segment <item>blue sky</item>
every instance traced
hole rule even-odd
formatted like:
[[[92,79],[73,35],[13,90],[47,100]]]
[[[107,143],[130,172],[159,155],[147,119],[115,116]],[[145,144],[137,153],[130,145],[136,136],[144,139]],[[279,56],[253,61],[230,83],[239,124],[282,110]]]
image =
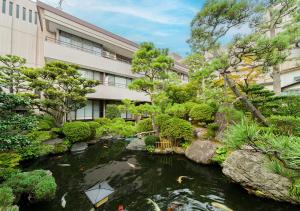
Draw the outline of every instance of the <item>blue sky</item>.
[[[187,55],[190,49],[186,41],[189,37],[190,33],[190,23],[195,15],[201,8],[205,0],[65,0],[62,7],[64,11],[98,26],[138,43],[145,41],[150,41],[155,43],[155,45],[161,48],[169,48],[171,52],[177,53],[183,56]],[[41,0],[53,6],[57,6],[58,0]]]

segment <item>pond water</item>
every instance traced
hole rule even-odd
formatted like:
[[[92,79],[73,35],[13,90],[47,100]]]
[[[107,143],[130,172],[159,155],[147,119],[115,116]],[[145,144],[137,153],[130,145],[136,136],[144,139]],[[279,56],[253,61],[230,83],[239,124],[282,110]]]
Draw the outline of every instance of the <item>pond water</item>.
[[[150,155],[146,153],[126,151],[124,142],[119,142],[112,144],[106,144],[107,148],[100,144],[89,147],[84,153],[76,155],[68,154],[61,156],[50,157],[37,160],[24,167],[25,170],[44,169],[48,169],[52,171],[58,186],[57,194],[55,199],[47,202],[42,202],[34,204],[30,204],[23,200],[20,204],[20,210],[40,211],[57,210],[87,211],[91,210],[92,205],[84,194],[85,190],[100,181],[107,181],[115,190],[115,192],[109,201],[98,210],[116,211],[121,204],[127,211],[146,211],[155,210],[153,206],[147,203],[147,199],[149,198],[156,202],[162,211],[166,211],[168,206],[174,202],[181,205],[177,210],[219,210],[211,205],[212,202],[223,204],[232,209],[244,211],[251,210],[269,211],[284,210],[299,210],[299,208],[289,204],[276,202],[271,200],[261,199],[250,195],[238,185],[232,183],[222,174],[220,166],[203,166],[192,162],[188,160],[183,156]],[[194,179],[186,179],[180,184],[176,181],[179,176],[188,176]],[[61,198],[66,192],[66,207],[62,209],[61,202]],[[134,164],[136,168],[129,167],[128,163]],[[70,166],[60,166],[57,164],[70,164]]]

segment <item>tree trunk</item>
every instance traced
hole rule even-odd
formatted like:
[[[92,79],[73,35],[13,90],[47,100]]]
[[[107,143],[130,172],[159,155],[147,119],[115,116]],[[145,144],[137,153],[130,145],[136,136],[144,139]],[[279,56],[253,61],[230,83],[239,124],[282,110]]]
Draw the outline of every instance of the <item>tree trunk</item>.
[[[234,81],[231,80],[225,72],[223,75],[225,81],[230,88],[236,96],[251,113],[253,117],[254,118],[258,120],[258,122],[262,123],[263,125],[267,126],[267,123],[264,116],[261,113],[247,98],[247,97],[242,94],[237,87]]]

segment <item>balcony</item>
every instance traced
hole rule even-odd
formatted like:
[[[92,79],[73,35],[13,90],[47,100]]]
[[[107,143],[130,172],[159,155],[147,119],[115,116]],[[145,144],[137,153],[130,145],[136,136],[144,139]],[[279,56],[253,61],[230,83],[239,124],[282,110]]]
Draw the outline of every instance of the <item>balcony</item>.
[[[117,57],[113,58],[105,51],[95,51],[68,43],[65,43],[58,40],[52,39],[47,37],[44,46],[44,54],[46,58],[59,60],[72,63],[77,64],[83,67],[95,68],[104,72],[118,75],[122,76],[133,77],[139,77],[135,74],[132,74],[131,70],[131,66],[128,62],[124,62],[124,61],[121,57]]]

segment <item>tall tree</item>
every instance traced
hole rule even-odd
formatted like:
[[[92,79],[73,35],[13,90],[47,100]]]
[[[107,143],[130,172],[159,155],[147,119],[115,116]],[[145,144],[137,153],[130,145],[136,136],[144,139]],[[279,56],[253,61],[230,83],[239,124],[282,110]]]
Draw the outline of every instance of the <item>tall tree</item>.
[[[136,79],[130,84],[129,88],[139,91],[143,92],[149,96],[152,106],[156,107],[155,102],[156,95],[159,93],[160,89],[163,85],[163,81],[168,77],[167,71],[171,71],[171,67],[173,66],[173,61],[168,55],[168,49],[159,49],[155,47],[153,43],[146,43],[141,43],[139,50],[136,51],[133,57],[132,64],[132,69],[131,69],[133,73],[137,73],[143,76],[137,79]],[[154,117],[152,114],[152,123],[153,127],[156,132],[158,131],[155,125]]]
[[[27,68],[23,65],[25,65],[26,61],[25,59],[17,56],[11,55],[6,55],[4,56],[0,56],[0,86],[3,90],[3,88],[7,89],[11,93],[18,93],[23,90],[27,90],[28,88],[28,84],[26,84],[26,80],[25,76],[22,72]]]
[[[192,22],[192,35],[190,43],[195,51],[206,52],[213,49],[215,57],[208,66],[219,72],[223,77],[225,82],[236,96],[251,113],[253,117],[264,124],[266,124],[265,118],[261,113],[247,98],[238,88],[236,82],[230,78],[232,73],[235,73],[246,67],[251,69],[259,67],[261,71],[265,71],[272,67],[282,63],[286,60],[289,54],[289,50],[294,44],[299,35],[299,23],[286,27],[279,33],[272,37],[266,37],[266,30],[258,20],[261,17],[266,14],[266,10],[262,10],[253,4],[258,1],[244,0],[232,0],[228,1],[222,0],[214,0],[212,1],[207,1],[205,5]],[[216,50],[220,43],[220,38],[224,37],[230,29],[236,27],[245,25],[254,26],[253,32],[248,35],[240,36],[236,36],[225,52]],[[253,60],[250,64],[245,62],[245,58]],[[296,2],[293,0],[287,0],[285,1]],[[205,34],[205,36],[200,35]]]
[[[33,89],[42,93],[42,97],[35,100],[35,104],[40,111],[47,113],[55,118],[57,126],[63,124],[66,120],[67,115],[72,111],[75,111],[85,106],[87,101],[86,95],[95,91],[93,88],[100,83],[94,80],[88,80],[82,77],[78,71],[78,67],[75,65],[68,64],[61,62],[55,61],[46,64],[44,68],[38,69],[33,69],[29,70],[25,73],[28,78],[30,87]]]

